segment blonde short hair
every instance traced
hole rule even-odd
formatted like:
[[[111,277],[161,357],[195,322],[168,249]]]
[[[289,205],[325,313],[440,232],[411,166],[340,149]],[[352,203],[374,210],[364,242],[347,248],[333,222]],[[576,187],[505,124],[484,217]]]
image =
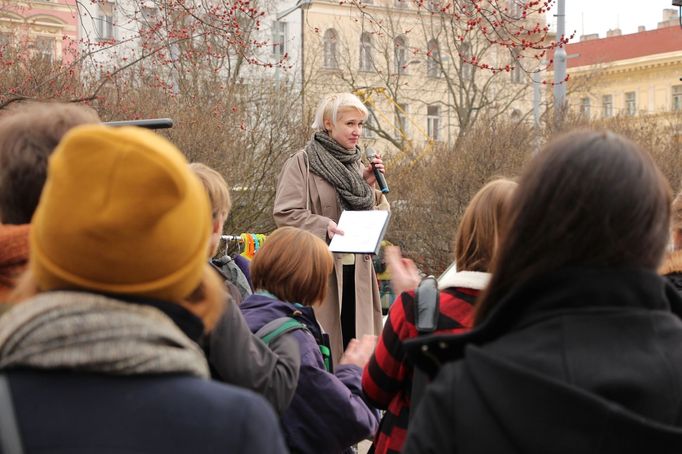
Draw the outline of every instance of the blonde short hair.
[[[352,108],[357,110],[362,113],[365,119],[369,116],[369,112],[367,108],[358,97],[350,93],[336,93],[325,95],[318,105],[312,127],[317,131],[323,131],[326,129],[324,125],[324,119],[328,118],[335,124],[337,120],[339,110]]]
[[[199,179],[204,187],[209,197],[213,220],[217,219],[219,215],[227,217],[231,208],[231,200],[227,183],[222,175],[215,170],[204,164],[200,163],[191,163],[189,167]]]

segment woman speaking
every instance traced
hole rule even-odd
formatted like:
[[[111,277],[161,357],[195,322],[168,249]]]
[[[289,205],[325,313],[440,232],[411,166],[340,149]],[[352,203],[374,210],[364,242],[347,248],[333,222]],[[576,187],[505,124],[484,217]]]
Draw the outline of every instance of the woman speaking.
[[[367,109],[357,97],[349,93],[339,93],[325,96],[318,106],[312,127],[316,131],[304,148],[288,159],[279,177],[273,212],[277,226],[294,226],[308,231],[328,242],[336,234],[343,234],[336,225],[343,210],[389,210],[389,205],[382,193],[374,188],[375,180],[372,164],[383,173],[384,167],[380,155],[376,155],[368,165],[362,165],[359,141],[368,113]],[[333,358],[336,365],[349,340],[367,334],[378,335],[381,331],[381,310],[379,292],[371,257],[366,254],[334,254],[334,268],[331,274],[325,303],[316,308],[317,318],[330,337]]]

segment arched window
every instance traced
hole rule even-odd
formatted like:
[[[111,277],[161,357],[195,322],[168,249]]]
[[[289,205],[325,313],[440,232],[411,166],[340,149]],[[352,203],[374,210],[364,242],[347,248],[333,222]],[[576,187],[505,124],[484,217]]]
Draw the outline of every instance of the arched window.
[[[371,35],[367,31],[361,34],[360,40],[359,59],[359,69],[362,71],[373,71],[374,67],[373,60]]]
[[[468,42],[462,42],[460,49],[460,59],[462,79],[467,80],[471,80],[473,77],[473,72],[474,68],[471,63],[472,53],[472,45]]]
[[[511,83],[518,84],[522,83],[522,75],[523,69],[520,61],[521,57],[519,52],[517,49],[513,49],[511,53],[511,60],[510,64],[511,68]]]
[[[434,78],[440,77],[440,61],[441,61],[439,45],[438,41],[435,39],[433,39],[428,42],[427,47],[427,76]]]
[[[327,29],[324,34],[323,40],[324,40],[324,68],[334,69],[338,68],[337,48],[338,36],[336,30],[332,29]]]
[[[403,74],[407,72],[407,41],[405,37],[401,35],[395,38],[394,43],[394,56],[395,72],[398,74]]]

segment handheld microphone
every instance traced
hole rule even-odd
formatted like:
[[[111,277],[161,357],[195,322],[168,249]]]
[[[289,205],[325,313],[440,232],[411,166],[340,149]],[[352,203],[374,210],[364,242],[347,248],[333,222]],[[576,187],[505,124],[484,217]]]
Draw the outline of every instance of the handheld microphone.
[[[384,175],[381,171],[377,169],[372,161],[376,154],[373,149],[368,147],[365,151],[367,159],[370,161],[374,174],[376,180],[378,185],[381,192],[385,194],[391,192],[386,182]]]

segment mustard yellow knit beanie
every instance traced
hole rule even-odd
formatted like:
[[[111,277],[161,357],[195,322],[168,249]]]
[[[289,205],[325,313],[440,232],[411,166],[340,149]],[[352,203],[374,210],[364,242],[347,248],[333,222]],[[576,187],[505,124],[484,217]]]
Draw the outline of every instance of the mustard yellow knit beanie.
[[[85,289],[98,292],[141,296],[175,302],[187,296],[199,285],[207,259],[211,214],[205,190],[190,170],[184,157],[173,144],[153,132],[133,127],[114,128],[98,125],[78,126],[66,134],[50,158],[47,180],[32,222],[30,233],[30,266],[40,290],[69,289]]]

